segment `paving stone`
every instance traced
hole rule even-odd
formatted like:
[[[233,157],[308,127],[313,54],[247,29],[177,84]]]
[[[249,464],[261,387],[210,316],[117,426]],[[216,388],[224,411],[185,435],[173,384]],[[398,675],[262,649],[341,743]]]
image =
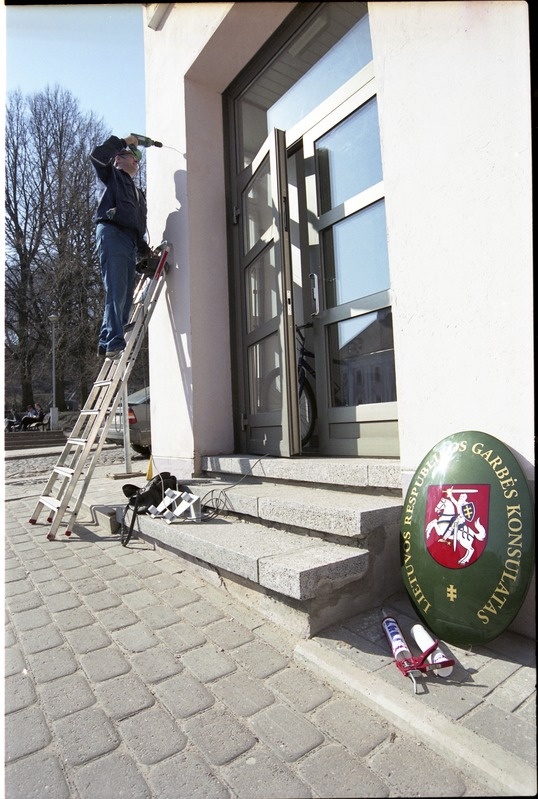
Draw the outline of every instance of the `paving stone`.
[[[536,691],[536,670],[527,666],[522,666],[499,685],[488,695],[488,700],[501,709],[510,712],[515,710],[529,697]]]
[[[140,590],[141,586],[141,581],[133,576],[129,575],[127,576],[109,580],[109,587],[119,595],[123,597],[129,593],[131,593]]]
[[[324,736],[308,721],[287,707],[275,704],[263,710],[250,720],[252,727],[261,739],[276,751],[287,761],[294,761],[324,742]]]
[[[101,682],[95,685],[94,690],[99,701],[109,717],[115,720],[119,720],[152,706],[155,701],[153,694],[147,689],[137,675],[130,673]]]
[[[34,630],[22,632],[20,636],[20,640],[24,650],[28,654],[33,654],[46,651],[60,646],[65,642],[54,625],[51,624]]]
[[[36,752],[48,745],[51,740],[51,735],[42,711],[35,705],[31,706],[6,716],[4,732],[5,736],[5,762],[8,763]]]
[[[219,766],[230,762],[253,747],[256,743],[256,739],[247,727],[238,722],[232,714],[221,706],[216,706],[187,720],[183,726],[187,735],[198,747],[206,757],[210,764]]]
[[[99,625],[94,625],[71,631],[65,633],[67,639],[74,651],[78,654],[85,654],[89,652],[107,647],[111,644],[111,639]]]
[[[5,773],[5,796],[11,799],[70,799],[71,793],[60,763],[55,754],[49,748],[7,765]]]
[[[39,607],[19,613],[12,613],[11,615],[13,624],[19,632],[35,630],[51,623],[51,615],[45,607]]]
[[[94,624],[95,618],[83,607],[81,606],[59,612],[54,615],[54,620],[61,631],[65,632],[80,629],[88,626]]]
[[[130,659],[132,666],[140,676],[144,683],[153,683],[162,681],[178,673],[184,669],[179,655],[175,655],[165,648],[160,646],[157,646],[141,653],[132,655]]]
[[[107,631],[116,631],[130,626],[139,623],[139,617],[123,603],[119,605],[99,612],[98,617],[99,622]]]
[[[274,703],[275,699],[273,693],[258,682],[252,679],[242,671],[238,672],[211,685],[212,692],[219,698],[235,713],[242,717],[251,716],[266,707]]]
[[[152,689],[174,718],[178,717],[183,719],[209,708],[214,702],[213,697],[202,684],[185,671],[155,685]]]
[[[157,604],[142,608],[136,613],[139,617],[150,629],[155,630],[174,625],[180,622],[181,618],[176,610],[159,601]]]
[[[513,753],[525,762],[536,764],[536,731],[535,727],[512,713],[507,712],[489,703],[485,703],[462,722],[464,727],[477,733],[486,739],[498,744],[503,749]]]
[[[174,591],[177,590],[184,592],[187,590],[178,582],[177,578],[167,573],[160,572],[159,574],[145,578],[145,584],[147,588],[157,594],[161,594],[163,599],[167,599],[163,594],[170,591],[172,595]],[[196,601],[196,596],[192,592],[188,592],[192,597],[191,601]]]
[[[152,799],[150,789],[131,757],[123,752],[115,752],[92,763],[88,763],[75,771],[74,780],[81,799],[132,799]]]
[[[67,578],[75,587],[79,581],[80,582],[87,580],[92,580],[96,579],[95,575],[91,568],[84,564],[78,566],[64,571],[65,572],[63,576]]]
[[[149,630],[142,623],[138,623],[125,628],[118,630],[113,633],[114,640],[127,650],[133,652],[142,652],[160,644],[159,639]]]
[[[158,604],[159,600],[153,593],[144,588],[130,593],[126,594],[123,599],[124,604],[131,608],[132,610],[137,611],[143,608],[146,608]]]
[[[22,672],[27,666],[26,662],[18,645],[11,646],[6,649],[4,655],[4,672],[5,678]]]
[[[292,706],[305,713],[314,709],[330,698],[333,694],[332,689],[308,672],[295,666],[290,666],[268,679],[266,683],[269,688],[287,700]]]
[[[102,592],[107,588],[107,584],[100,578],[94,575],[89,578],[81,579],[76,582],[76,589],[77,593],[85,597],[91,595]],[[72,586],[68,584],[70,588]]]
[[[115,645],[80,656],[80,662],[89,680],[97,683],[106,680],[128,673],[131,669],[130,665]]]
[[[234,662],[212,645],[205,645],[182,655],[182,663],[192,672],[197,679],[204,683],[215,680],[219,678],[232,673],[237,668]]]
[[[17,570],[17,575],[13,577],[11,572],[4,575],[4,593],[6,597],[10,597],[35,591],[35,588],[32,582],[28,579],[24,579],[27,571]]]
[[[383,780],[377,776],[354,756],[338,745],[332,744],[321,748],[305,757],[298,765],[299,774],[313,789],[316,796],[338,799],[346,797],[386,797],[391,795],[389,788]],[[399,796],[429,795],[434,797],[438,794],[400,793],[398,788],[393,795]]]
[[[224,618],[222,612],[207,602],[200,600],[198,602],[189,604],[182,608],[181,613],[185,620],[198,627],[203,627]]]
[[[67,644],[50,650],[45,657],[40,653],[28,656],[28,662],[34,678],[37,683],[47,682],[73,673],[77,670],[78,666],[77,662],[71,649]]]
[[[187,738],[180,730],[170,715],[160,708],[154,707],[127,718],[119,723],[119,729],[123,740],[132,751],[138,763],[153,765],[180,752],[186,746]]]
[[[161,593],[162,599],[175,608],[181,608],[191,603],[199,601],[199,597],[191,590],[185,587],[181,587],[176,578],[173,579],[177,584],[173,587],[162,591]]]
[[[60,752],[62,759],[67,767],[77,766],[99,757],[117,748],[120,744],[120,739],[114,727],[101,708],[95,706],[69,715],[54,723],[53,728],[55,742]],[[96,790],[93,797],[101,796]]]
[[[113,607],[117,607],[122,604],[121,598],[115,593],[106,589],[95,592],[86,596],[85,599],[86,604],[94,611],[105,610]]]
[[[222,621],[218,621],[206,628],[205,631],[213,641],[224,649],[233,649],[255,639],[254,636],[250,630],[237,622],[228,620]]]
[[[11,614],[18,614],[22,612],[32,610],[43,606],[43,600],[40,594],[36,591],[30,591],[11,597],[9,603],[9,610]],[[51,610],[49,603],[47,604],[48,609]]]
[[[30,675],[24,670],[23,672],[7,677],[4,682],[4,705],[5,713],[12,713],[27,707],[35,703],[37,699],[32,680]]]
[[[39,691],[41,703],[46,709],[47,714],[51,719],[56,720],[67,715],[91,706],[95,703],[96,699],[86,679],[81,674],[77,673],[41,684]]]
[[[268,677],[286,667],[289,663],[289,659],[278,652],[272,647],[262,641],[254,640],[234,649],[232,653],[233,658],[244,666],[254,676],[261,679]]]
[[[175,653],[182,653],[201,645],[206,642],[206,637],[198,630],[185,623],[181,622],[157,631],[157,634],[164,643]]]
[[[42,595],[47,597],[69,591],[72,591],[72,585],[66,580],[60,577],[60,579],[42,584],[39,586],[39,590]],[[80,593],[80,586],[77,586],[77,592]]]
[[[81,602],[74,592],[64,592],[48,597],[47,602],[47,607],[51,613],[55,613],[81,607]]]
[[[188,749],[173,757],[151,768],[147,777],[147,781],[151,788],[153,798],[162,797],[162,799],[185,797],[189,799],[230,799],[230,792],[210,769],[204,759],[192,749]],[[170,786],[173,786],[173,794],[170,793]]]
[[[460,773],[434,754],[421,743],[408,736],[397,736],[394,740],[379,748],[368,760],[369,764],[379,776],[389,787],[392,792],[396,792],[401,796],[457,797],[465,794],[465,784]],[[409,763],[413,763],[413,768],[409,769]]]
[[[365,756],[386,739],[390,734],[390,726],[358,702],[346,698],[344,699],[332,699],[312,714],[312,720],[315,724],[345,746],[352,752],[361,756]]]
[[[278,798],[309,799],[313,796],[311,788],[307,785],[272,752],[259,744],[232,763],[221,768],[223,775],[233,791],[235,796],[256,799]]]

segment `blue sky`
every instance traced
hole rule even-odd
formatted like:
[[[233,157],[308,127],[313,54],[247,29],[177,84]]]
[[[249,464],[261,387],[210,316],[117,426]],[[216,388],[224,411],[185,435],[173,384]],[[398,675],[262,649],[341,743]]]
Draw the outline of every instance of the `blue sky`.
[[[94,111],[116,135],[123,136],[132,132],[145,134],[145,101],[143,51],[143,8],[141,4],[95,4],[89,5],[5,6],[6,24],[6,88],[8,92],[18,88],[26,95],[57,84],[68,90],[78,99],[83,112]]]

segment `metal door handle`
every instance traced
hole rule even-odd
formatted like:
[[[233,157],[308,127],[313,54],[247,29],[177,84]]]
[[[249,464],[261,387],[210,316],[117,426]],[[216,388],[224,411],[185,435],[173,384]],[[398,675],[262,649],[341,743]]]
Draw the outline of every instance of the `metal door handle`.
[[[318,277],[316,273],[310,273],[309,276],[311,283],[311,297],[312,301],[313,309],[311,316],[317,316],[319,313],[319,296]]]

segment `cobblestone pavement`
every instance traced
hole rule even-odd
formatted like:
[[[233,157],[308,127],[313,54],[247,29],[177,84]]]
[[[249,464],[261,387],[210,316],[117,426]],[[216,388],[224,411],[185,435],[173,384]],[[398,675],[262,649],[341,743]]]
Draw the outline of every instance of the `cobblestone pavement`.
[[[184,799],[269,799],[307,797],[497,796],[502,794],[449,761],[338,687],[338,682],[322,678],[293,658],[298,640],[208,582],[182,562],[136,540],[124,549],[116,538],[81,516],[76,536],[48,543],[43,524],[27,524],[42,485],[37,475],[46,474],[58,456],[6,462],[6,625],[5,629],[6,797],[10,799]],[[105,464],[118,455],[117,450],[103,453]],[[140,460],[140,471],[145,472],[148,463]]]

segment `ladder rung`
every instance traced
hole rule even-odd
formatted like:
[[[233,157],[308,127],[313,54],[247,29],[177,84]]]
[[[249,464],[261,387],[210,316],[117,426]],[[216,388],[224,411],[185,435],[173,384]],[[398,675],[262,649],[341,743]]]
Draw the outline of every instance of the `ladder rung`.
[[[54,472],[65,477],[71,477],[74,473],[74,469],[67,467],[55,465],[53,469]]]
[[[39,499],[40,502],[47,507],[53,510],[57,510],[61,504],[61,500],[53,497],[47,496],[40,496]]]
[[[94,383],[94,387],[98,387],[107,386],[111,385],[112,381],[110,380],[105,380],[103,381],[97,381]]]
[[[78,446],[82,446],[86,444],[88,439],[68,438],[67,441],[69,444],[73,444]]]
[[[98,410],[81,410],[80,413],[80,415],[91,416],[89,415],[97,416],[100,411]]]

